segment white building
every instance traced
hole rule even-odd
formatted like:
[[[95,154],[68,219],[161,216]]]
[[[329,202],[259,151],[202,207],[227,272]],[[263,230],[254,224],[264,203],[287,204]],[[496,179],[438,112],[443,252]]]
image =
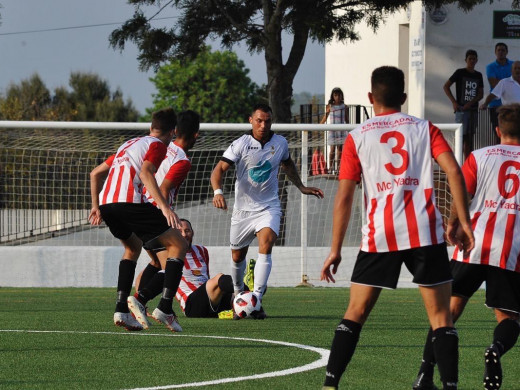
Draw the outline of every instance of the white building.
[[[398,66],[405,72],[408,100],[402,111],[439,123],[454,122],[453,107],[443,91],[443,85],[457,68],[465,67],[464,57],[467,49],[475,49],[480,57],[476,69],[483,74],[484,84],[484,98],[489,92],[489,85],[487,81],[485,68],[487,64],[495,60],[494,47],[497,42],[505,42],[509,48],[508,58],[512,60],[520,59],[520,22],[516,24],[520,17],[511,12],[498,13],[494,11],[511,11],[511,1],[497,1],[476,6],[472,11],[466,13],[458,9],[456,5],[449,5],[428,13],[419,1],[415,1],[404,11],[389,16],[384,24],[374,33],[368,26],[361,24],[357,27],[361,40],[354,42],[343,43],[333,42],[325,46],[325,94],[327,101],[333,87],[340,87],[344,91],[346,104],[370,105],[367,94],[370,88],[370,74],[374,68],[384,65]],[[500,25],[509,29],[508,38],[494,38],[494,31]]]

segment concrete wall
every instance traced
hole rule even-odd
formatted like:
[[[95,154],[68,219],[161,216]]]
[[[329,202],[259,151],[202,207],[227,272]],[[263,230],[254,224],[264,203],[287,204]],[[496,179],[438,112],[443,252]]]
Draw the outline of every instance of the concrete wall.
[[[0,261],[0,287],[113,287],[117,285],[118,266],[122,253],[122,247],[66,247],[29,246],[25,247],[2,247]],[[301,249],[297,247],[274,247],[273,252],[273,266],[268,286],[278,287],[285,286],[297,286],[301,281],[299,253]],[[309,282],[316,286],[327,286],[327,283],[319,281],[320,270],[329,248],[308,248],[307,254],[309,261],[303,272],[309,277]],[[345,247],[343,251],[343,260],[336,277],[336,283],[328,286],[348,287],[358,247]],[[212,275],[220,272],[229,274],[230,250],[226,247],[208,247],[210,258],[210,271]],[[411,287],[411,276],[404,266],[400,282],[400,287]],[[146,254],[142,254],[138,262],[136,274],[145,267],[149,260]],[[250,247],[248,258],[256,258],[257,248]]]

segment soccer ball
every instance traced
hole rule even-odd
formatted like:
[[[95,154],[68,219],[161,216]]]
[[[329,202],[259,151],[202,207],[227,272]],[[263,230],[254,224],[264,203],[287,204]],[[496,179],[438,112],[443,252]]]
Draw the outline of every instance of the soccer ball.
[[[261,309],[261,304],[260,300],[257,295],[252,292],[248,291],[244,291],[237,294],[233,302],[233,307],[236,314],[241,318],[246,318],[251,317],[251,314]]]

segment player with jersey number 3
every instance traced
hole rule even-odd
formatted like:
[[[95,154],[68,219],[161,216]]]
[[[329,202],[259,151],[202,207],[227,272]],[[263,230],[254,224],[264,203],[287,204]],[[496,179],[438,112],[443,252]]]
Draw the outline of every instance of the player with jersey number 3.
[[[384,66],[374,70],[371,77],[371,91],[368,95],[376,116],[361,124],[347,136],[341,160],[338,188],[334,202],[331,250],[321,270],[321,279],[334,282],[334,276],[341,261],[341,247],[348,224],[356,186],[362,179],[366,202],[366,223],[362,229],[362,242],[352,275],[349,304],[342,320],[336,329],[326,371],[324,389],[337,389],[341,377],[354,353],[362,327],[379,296],[382,288],[395,289],[403,262],[413,275],[413,282],[418,284],[433,332],[433,347],[444,389],[458,389],[458,338],[449,309],[452,279],[446,245],[443,236],[442,216],[436,207],[433,180],[433,158],[446,174],[459,217],[460,231],[448,238],[466,253],[473,249],[474,239],[470,224],[466,190],[461,170],[449,146],[438,129],[429,122],[400,112],[401,106],[406,100],[403,71],[395,67]]]

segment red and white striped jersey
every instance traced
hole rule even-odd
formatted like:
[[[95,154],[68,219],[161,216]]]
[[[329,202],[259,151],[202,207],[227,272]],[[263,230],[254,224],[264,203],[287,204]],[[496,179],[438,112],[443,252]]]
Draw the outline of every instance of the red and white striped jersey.
[[[442,217],[436,206],[433,182],[433,158],[451,150],[439,129],[427,121],[397,111],[376,116],[360,125],[347,136],[342,153],[339,180],[348,179],[363,182],[366,211],[366,223],[362,229],[361,250],[367,252],[387,252],[426,246],[443,242],[443,222]]]
[[[115,203],[144,203],[143,186],[139,176],[143,165],[145,161],[150,161],[157,169],[166,155],[166,145],[156,137],[148,136],[131,139],[120,146],[113,159],[107,178],[99,195],[100,205]]]
[[[193,292],[209,279],[209,254],[206,247],[199,245],[192,245],[189,251],[187,252],[184,264],[183,274],[176,295],[176,297],[183,311],[185,310],[186,301],[189,295]]]
[[[453,258],[458,261],[495,266],[520,273],[520,145],[495,145],[473,151],[465,162],[462,168],[468,191],[473,197],[470,206],[470,215],[475,238],[475,248],[470,252],[469,257],[464,258],[462,253],[456,249]]]
[[[171,181],[173,186],[170,191],[168,199],[169,205],[173,206],[179,189],[186,178],[191,168],[191,163],[184,150],[172,141],[168,146],[166,156],[162,162],[155,175],[156,180],[159,186],[160,186],[165,178]],[[143,192],[147,199],[147,201],[157,206],[155,201],[149,192],[145,188]]]

